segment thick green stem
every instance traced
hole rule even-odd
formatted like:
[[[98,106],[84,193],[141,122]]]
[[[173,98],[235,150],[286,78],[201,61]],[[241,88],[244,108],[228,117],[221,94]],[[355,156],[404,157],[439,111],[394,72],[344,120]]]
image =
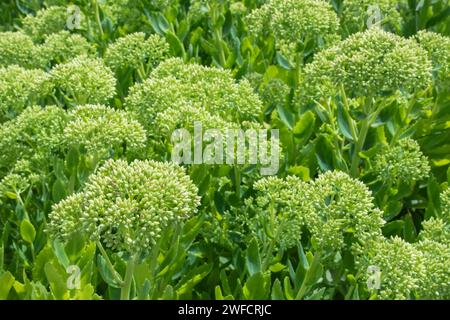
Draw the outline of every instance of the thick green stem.
[[[279,239],[280,233],[280,232],[283,228],[280,226],[277,230],[276,234],[272,235],[272,238],[268,246],[267,245],[264,251],[264,259],[262,265],[262,270],[265,271],[269,266],[272,259],[272,254],[274,250],[277,239]],[[269,211],[270,211],[270,223],[271,227],[275,226],[276,219],[275,204],[273,200],[272,201]]]
[[[321,257],[321,253],[317,252],[314,256],[311,264],[307,272],[300,288],[295,299],[298,300],[302,300],[307,292],[307,291],[311,284],[311,279],[315,274],[318,267],[320,263]]]
[[[104,259],[105,259],[106,265],[114,279],[119,285],[123,285],[123,281],[118,273],[115,269],[110,260],[105,250],[100,242],[101,241],[97,241],[97,246]]]
[[[136,264],[137,259],[137,255],[130,257],[129,261],[127,263],[126,272],[124,281],[123,285],[121,289],[120,299],[123,300],[128,300],[130,299],[130,295],[131,287],[133,279],[133,275]]]
[[[101,36],[102,38],[103,36],[103,30],[100,17],[98,2],[95,0],[94,0],[95,14],[96,21],[99,28],[99,32]]]
[[[219,52],[219,61],[221,65],[221,66],[225,68],[226,62],[225,54],[224,51],[222,43],[222,38],[220,30],[216,29],[214,32],[215,39],[216,43],[216,47],[218,48]]]
[[[235,167],[234,165],[235,183],[235,188],[236,194],[239,199],[241,198],[240,189],[241,179],[241,175],[240,168],[236,165]]]
[[[145,68],[142,63],[138,66],[137,73],[140,79],[139,79],[142,83],[147,77],[147,73],[145,69]]]
[[[370,126],[370,122],[368,118],[367,118],[362,121],[361,131],[360,129],[354,152],[352,158],[351,169],[351,173],[353,177],[357,177],[359,174],[359,165],[360,159],[359,154],[364,146],[365,142],[368,132]]]

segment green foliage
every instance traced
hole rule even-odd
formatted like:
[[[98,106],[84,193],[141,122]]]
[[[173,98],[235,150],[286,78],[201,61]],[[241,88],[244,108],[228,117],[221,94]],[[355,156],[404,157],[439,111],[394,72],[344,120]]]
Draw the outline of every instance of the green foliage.
[[[449,1],[363,0],[104,0],[100,1],[73,0],[0,1],[0,239],[0,299],[347,299],[450,299],[450,90]],[[200,122],[204,130],[215,129],[222,138],[227,129],[277,129],[280,143],[279,170],[274,176],[262,176],[259,164],[170,164],[176,141],[172,135],[177,128],[192,135],[195,122]],[[201,151],[211,146],[205,136]],[[255,144],[249,139],[239,146]]]

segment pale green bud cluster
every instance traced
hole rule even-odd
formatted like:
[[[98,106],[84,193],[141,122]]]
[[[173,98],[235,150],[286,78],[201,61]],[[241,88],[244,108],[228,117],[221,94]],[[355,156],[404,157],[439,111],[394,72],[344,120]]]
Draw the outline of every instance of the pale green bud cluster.
[[[67,12],[67,8],[62,6],[51,6],[51,7],[44,9],[38,11],[35,16],[31,15],[32,14],[28,15],[22,19],[22,28],[25,33],[31,36],[32,39],[36,42],[42,42],[45,38],[45,36],[54,33],[64,30],[66,26],[69,16]]]
[[[24,160],[40,160],[51,157],[52,152],[58,151],[65,152],[73,145],[82,146],[87,154],[103,158],[115,156],[114,151],[120,155],[126,154],[138,154],[145,149],[146,141],[146,132],[134,117],[125,111],[117,110],[101,105],[81,105],[68,112],[61,108],[54,106],[48,106],[44,108],[37,106],[29,107],[16,118],[3,124],[0,130],[0,148],[5,151],[0,155],[0,167],[3,171],[7,171],[19,161]]]
[[[78,56],[84,55],[91,57],[95,57],[96,53],[96,48],[83,37],[77,34],[72,34],[67,31],[62,31],[60,32],[51,34],[46,37],[44,43],[39,46],[39,53],[43,61],[45,61],[45,65],[51,65],[69,61]]]
[[[380,299],[393,299],[398,300],[413,299],[417,290],[419,290],[423,279],[426,274],[422,253],[413,245],[398,237],[394,237],[389,239],[380,239],[366,243],[360,253],[356,258],[356,266],[359,270],[361,274],[361,286],[367,285],[369,278],[374,275],[370,271],[370,267],[374,267],[380,269],[380,289],[368,288]]]
[[[448,189],[441,194],[441,204],[443,212],[442,218],[433,217],[422,222],[423,229],[419,235],[419,240],[415,245],[423,254],[426,273],[422,280],[418,296],[422,299],[450,299],[450,220],[450,216],[444,213],[450,199]]]
[[[450,37],[441,35],[433,32],[425,31],[420,31],[416,34],[415,38],[422,48],[426,50],[433,65],[433,71],[435,75],[437,82],[445,88],[446,85],[448,89],[448,85],[450,78]]]
[[[311,183],[311,187],[310,194],[307,200],[311,206],[311,211],[307,218],[307,225],[312,235],[312,242],[315,247],[324,249],[339,250],[345,246],[344,240],[344,236],[347,235],[354,237],[357,241],[364,242],[381,237],[381,228],[384,224],[381,211],[375,207],[373,197],[371,192],[362,182],[352,178],[348,174],[337,171],[329,171],[320,175],[316,180]]]
[[[128,22],[129,25],[130,22],[141,23],[140,19],[143,14],[143,10],[139,7],[140,1],[130,0],[104,0],[98,3],[102,10],[111,20],[113,24],[117,24],[125,22]],[[125,25],[125,29],[130,26]]]
[[[381,271],[380,288],[368,288],[371,293],[382,299],[448,299],[450,295],[450,252],[450,225],[440,218],[430,218],[422,223],[423,229],[419,236],[419,241],[413,244],[408,243],[397,237],[390,239],[381,238],[376,241],[367,242],[356,248],[356,265],[362,275],[362,284],[368,283],[369,278],[374,276],[369,271],[369,267],[375,267]]]
[[[409,138],[399,140],[394,146],[388,146],[375,156],[374,161],[374,169],[378,174],[379,179],[383,181],[408,182],[419,181],[428,177],[431,169],[426,156],[421,152],[419,144],[414,140]]]
[[[403,21],[403,20],[399,11],[399,3],[404,0],[379,0],[375,1],[371,0],[343,0],[343,6],[341,20],[341,25],[346,27],[348,32],[352,33],[362,31],[368,28],[368,24],[370,23],[372,27],[379,26],[388,27],[396,29],[399,29]]]
[[[283,81],[277,78],[273,78],[268,81],[268,83],[263,83],[259,90],[261,98],[265,106],[284,106],[287,102],[288,97],[290,92],[289,86]]]
[[[420,234],[420,239],[425,240],[433,241],[445,244],[450,247],[450,224],[448,221],[438,218],[433,217],[429,219],[422,222],[423,229]]]
[[[129,164],[122,160],[113,161],[109,160],[96,173],[90,176],[83,191],[68,198],[55,205],[49,217],[48,231],[54,238],[67,239],[75,232],[79,231],[87,235],[92,241],[100,241],[113,251],[124,251],[130,253],[137,253],[148,252],[166,229],[196,213],[199,203],[198,190],[182,168],[172,163],[162,163],[151,161],[135,161]]]
[[[48,74],[41,70],[34,69],[28,70],[15,65],[12,65],[4,68],[0,66],[0,121],[13,118],[19,114],[26,107],[36,103],[41,99],[51,93],[52,85]]]
[[[51,70],[50,74],[55,87],[61,91],[64,95],[79,104],[92,103],[104,103],[113,97],[115,93],[116,80],[112,71],[105,65],[101,59],[96,59],[85,56],[79,56],[66,63],[57,65]]]
[[[191,0],[189,4],[188,18],[191,23],[195,24],[208,17],[208,16],[210,9],[209,5],[213,2],[209,0]]]
[[[202,124],[202,128],[207,129],[209,128],[214,129],[226,129],[237,128],[238,124],[226,122],[219,116],[213,114],[206,110],[199,104],[192,104],[184,101],[179,101],[171,107],[159,113],[156,117],[155,126],[159,129],[161,133],[172,134],[177,128],[184,128],[190,131],[192,131],[194,127],[194,122],[198,122]]]
[[[40,154],[49,155],[49,152],[60,144],[62,140],[62,132],[67,122],[66,113],[64,110],[55,106],[47,106],[45,109],[38,106],[32,106],[25,109],[18,117],[3,124],[0,128],[0,149],[4,151],[0,155],[0,167],[2,172],[7,171],[15,165],[18,160],[28,160]]]
[[[234,15],[244,15],[247,11],[247,9],[244,3],[240,1],[235,2],[231,3],[229,9],[230,9],[230,13]]]
[[[436,299],[445,300],[450,299],[450,247],[449,243],[441,243],[434,241],[424,240],[415,244],[415,247],[422,253],[424,262],[425,274],[421,279],[422,282],[417,290],[420,299]]]
[[[101,105],[84,105],[77,107],[69,112],[69,121],[64,129],[64,145],[76,144],[81,145],[85,148],[88,153],[103,156],[107,156],[112,150],[125,148],[127,152],[135,153],[136,154],[145,147],[146,139],[146,133],[138,121],[133,118],[129,113],[121,110],[117,110]]]
[[[301,238],[302,229],[305,225],[310,207],[305,203],[306,193],[309,187],[307,183],[302,181],[298,177],[289,176],[285,179],[274,177],[264,178],[255,183],[254,187],[258,192],[253,204],[256,216],[256,223],[253,228],[255,232],[260,232],[265,229],[269,234],[270,237],[276,239],[277,243],[283,247],[288,248],[296,246]]]
[[[262,111],[262,104],[247,80],[235,81],[229,71],[210,67],[206,67],[195,64],[184,64],[181,59],[174,58],[164,61],[152,72],[151,77],[142,83],[137,84],[130,88],[130,92],[125,102],[126,108],[137,113],[150,132],[154,125],[156,116],[160,113],[184,104],[191,105],[204,109],[198,113],[202,114],[206,111],[226,122],[237,123],[256,120]]]
[[[36,173],[34,169],[34,162],[32,161],[23,159],[16,162],[14,166],[11,171],[2,178],[0,182],[0,203],[2,202],[2,198],[6,200],[11,199],[15,200],[22,194],[26,192],[29,188],[46,178],[43,174]]]
[[[309,99],[317,99],[323,97],[332,96],[341,85],[342,85],[349,97],[381,95],[398,90],[403,90],[409,92],[423,88],[429,85],[431,81],[431,62],[426,51],[419,46],[413,39],[406,39],[391,33],[386,32],[378,28],[372,28],[364,32],[354,34],[345,40],[330,48],[319,52],[311,63],[306,66],[300,89],[303,93],[299,94]]]
[[[156,66],[169,55],[169,46],[166,40],[158,35],[152,35],[147,38],[143,32],[136,32],[117,39],[114,43],[110,44],[106,51],[104,58],[106,64],[114,70],[120,70],[129,67],[136,69],[143,68],[145,74]]]
[[[275,38],[277,48],[290,57],[295,56],[295,53],[304,49],[304,45],[309,41],[319,44],[324,42],[331,43],[339,39],[339,20],[332,7],[327,1],[319,0],[270,0],[259,8],[254,10],[247,16],[247,20],[250,34],[255,34],[261,37],[272,34]]]
[[[31,38],[27,35],[20,32],[0,32],[0,67],[2,66],[17,65],[26,68],[39,68],[42,64],[39,58],[37,49],[34,44]]]
[[[449,224],[450,222],[450,188],[448,188],[442,192],[440,198],[442,212],[442,216]]]
[[[29,183],[28,179],[16,173],[12,173],[14,174],[9,174],[3,178],[0,182],[0,204],[2,204],[4,198],[15,198],[28,188],[30,184]]]
[[[345,247],[344,236],[352,236],[360,242],[364,242],[381,237],[381,228],[384,224],[381,211],[375,208],[374,201],[371,193],[363,183],[354,179],[342,172],[331,171],[320,175],[317,179],[310,183],[306,183],[295,177],[289,177],[285,180],[271,177],[262,179],[255,185],[255,189],[259,191],[253,206],[257,216],[262,217],[267,230],[281,243],[287,246],[295,245],[300,239],[302,227],[306,227],[310,234],[312,243],[316,250],[330,252],[337,252]]]

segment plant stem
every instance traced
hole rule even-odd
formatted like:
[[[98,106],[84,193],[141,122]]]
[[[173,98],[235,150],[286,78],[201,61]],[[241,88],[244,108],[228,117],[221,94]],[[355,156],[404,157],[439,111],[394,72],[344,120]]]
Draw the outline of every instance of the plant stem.
[[[214,35],[216,39],[216,47],[218,48],[219,52],[219,61],[222,67],[225,68],[226,62],[225,54],[224,51],[221,38],[222,38],[220,30],[216,29],[214,32]]]
[[[235,182],[235,189],[237,197],[240,199],[241,197],[240,191],[241,177],[240,169],[236,166],[234,166]]]
[[[358,168],[360,159],[359,154],[361,152],[365,142],[368,132],[370,126],[369,119],[367,118],[362,121],[362,124],[360,132],[361,133],[359,133],[354,152],[352,158],[351,169],[351,173],[353,177],[357,177],[359,173],[359,172]]]
[[[307,272],[300,288],[295,299],[298,300],[302,300],[307,292],[307,290],[310,285],[311,278],[315,273],[320,261],[321,257],[321,253],[317,252],[314,256],[311,264]]]
[[[105,250],[100,242],[101,241],[97,241],[97,246],[106,262],[106,265],[111,273],[111,274],[116,281],[117,281],[119,285],[123,285],[123,281],[118,273],[115,269],[110,260]]]
[[[95,0],[94,1],[95,11],[95,15],[96,21],[98,25],[101,38],[102,36],[103,38],[103,30],[100,18],[98,2]]]
[[[127,263],[126,272],[124,282],[121,290],[120,299],[123,300],[129,300],[130,298],[131,285],[132,283],[134,270],[135,268],[138,255],[131,256]]]
[[[280,227],[279,226],[276,233],[272,238],[269,244],[265,249],[264,255],[264,259],[262,265],[262,270],[264,271],[268,268],[270,263],[272,259],[272,255],[277,239],[279,239],[280,233],[280,231],[284,228]],[[275,226],[276,215],[274,207],[274,202],[273,199],[269,210],[270,212],[270,223],[272,227]]]

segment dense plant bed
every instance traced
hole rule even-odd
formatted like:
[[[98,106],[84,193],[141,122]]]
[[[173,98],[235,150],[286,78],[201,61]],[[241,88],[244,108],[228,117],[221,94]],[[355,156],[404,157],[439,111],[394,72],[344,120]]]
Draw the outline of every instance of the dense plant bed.
[[[448,0],[327,0],[3,0],[0,7],[0,299],[450,299],[450,8]]]

